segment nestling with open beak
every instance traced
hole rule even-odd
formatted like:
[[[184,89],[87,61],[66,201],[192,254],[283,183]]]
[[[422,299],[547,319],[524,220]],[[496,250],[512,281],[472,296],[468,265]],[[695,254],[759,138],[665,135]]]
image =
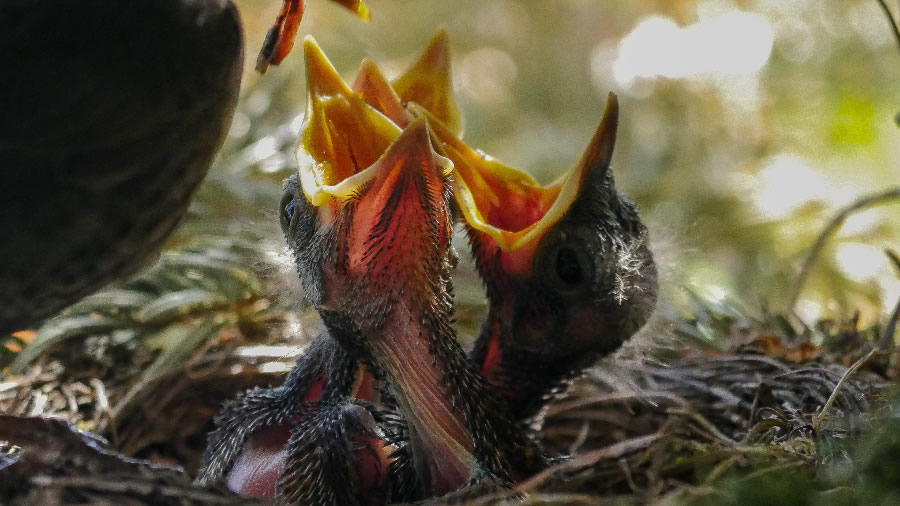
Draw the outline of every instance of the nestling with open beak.
[[[292,246],[306,293],[319,310],[330,333],[355,355],[372,364],[380,379],[385,382],[408,426],[413,464],[428,496],[440,496],[482,476],[507,483],[513,476],[524,476],[540,468],[541,460],[534,444],[500,411],[493,392],[464,356],[451,325],[453,311],[450,277],[451,259],[450,164],[433,152],[430,136],[424,118],[412,122],[396,137],[397,126],[373,110],[344,84],[319,52],[307,51],[308,65],[327,67],[334,80],[316,82],[317,92],[329,99],[310,101],[300,160],[301,192],[297,194]],[[364,121],[368,136],[353,135]]]
[[[599,125],[582,158],[557,181],[544,187],[525,173],[509,167],[467,146],[457,137],[462,129],[458,108],[452,98],[449,47],[446,32],[439,30],[420,59],[390,85],[374,64],[364,62],[354,87],[366,101],[401,126],[414,117],[427,117],[440,151],[454,163],[454,200],[469,235],[476,266],[486,286],[489,311],[471,358],[506,400],[516,418],[529,418],[548,402],[548,397],[602,356],[615,351],[647,322],[654,308],[657,294],[656,268],[650,252],[646,230],[633,203],[615,188],[610,166],[618,122],[618,100],[612,93]]]
[[[528,418],[548,402],[548,396],[600,357],[615,351],[647,322],[655,306],[657,291],[656,269],[648,246],[647,232],[639,218],[635,205],[615,188],[610,167],[618,116],[618,102],[611,93],[604,115],[585,153],[572,169],[553,185],[541,186],[526,178],[489,176],[503,175],[506,170],[445,134],[436,136],[447,141],[444,148],[457,168],[456,195],[471,242],[477,268],[486,286],[490,312],[472,354],[473,361],[481,365],[483,374],[499,389],[517,418]]]
[[[297,452],[298,446],[288,444],[288,439],[335,411],[320,406],[334,404],[337,400],[374,402],[384,397],[389,406],[392,401],[374,390],[374,380],[362,365],[343,351],[324,331],[308,349],[281,387],[253,390],[228,404],[217,419],[217,429],[211,433],[199,481],[206,484],[225,477],[231,489],[250,496],[325,500],[321,484],[302,476],[292,475],[286,469],[304,467],[295,463],[309,460]],[[314,43],[308,42],[305,47],[309,87],[307,122],[313,125],[341,125],[330,132],[343,139],[363,139],[370,135],[377,140],[375,149],[360,155],[368,161],[400,133],[400,129],[387,123],[378,113],[353,96]],[[409,470],[413,465],[405,458],[407,447],[402,447],[394,452],[397,458],[391,463],[393,499],[412,500],[424,496]],[[294,239],[291,229],[297,209],[298,179],[294,177],[287,181],[283,200],[280,205],[281,225],[290,244]],[[339,483],[339,492],[356,494],[352,499],[342,495],[342,501],[377,502],[379,495]],[[303,141],[304,146],[321,145],[321,132],[307,129]],[[354,159],[353,165],[341,167],[345,176],[353,177],[363,167]],[[326,139],[330,155],[340,155],[340,140]],[[353,455],[341,451],[339,455],[355,467]],[[325,190],[341,195],[340,185]],[[363,110],[369,114],[353,118]],[[319,495],[309,496],[310,490]],[[373,476],[370,468],[365,474]]]
[[[369,408],[382,397],[375,389],[374,378],[358,360],[352,357],[324,330],[307,349],[281,387],[252,390],[226,405],[217,422],[217,429],[211,433],[198,482],[210,483],[224,478],[232,490],[248,496],[278,499],[282,501],[324,504],[379,504],[385,502],[392,485],[399,489],[399,498],[406,498],[403,491],[411,485],[389,483],[388,460],[393,448],[385,443]],[[332,102],[336,74],[315,44],[309,41],[305,47],[309,88],[307,122],[324,124],[348,119],[348,112]],[[294,244],[300,190],[297,176],[287,181],[280,211],[282,229],[289,244]],[[363,119],[354,125],[360,128],[348,132],[361,139],[379,129]],[[382,136],[376,149],[384,151],[391,140]],[[345,174],[356,174],[358,166],[344,166]],[[328,452],[310,452],[309,448],[329,448]],[[375,161],[376,152],[368,151],[370,164]],[[396,127],[389,133],[395,137],[400,134]],[[312,267],[298,262],[301,271]]]
[[[313,234],[300,241],[292,228],[301,198],[320,203],[316,214],[331,219],[349,212],[343,223],[370,225],[382,210],[379,206],[359,207],[360,193],[371,184],[370,163],[417,117],[428,117],[434,145],[458,167],[452,183],[456,208],[470,235],[477,266],[486,284],[490,311],[471,357],[506,401],[512,421],[530,417],[548,400],[548,396],[600,356],[614,350],[646,321],[656,297],[655,270],[646,243],[646,233],[631,203],[614,189],[609,169],[618,110],[614,95],[585,155],[559,182],[543,187],[525,174],[472,151],[457,138],[462,123],[450,89],[447,33],[439,31],[419,61],[390,84],[374,64],[365,60],[351,92],[312,42],[305,44],[310,93],[301,160],[306,161],[302,188],[295,177],[288,182],[281,206],[282,226],[295,251],[317,235]],[[371,376],[324,333],[312,345],[282,387],[251,392],[226,408],[206,456],[208,478],[227,471],[232,488],[254,495],[259,487],[274,495],[274,482],[288,461],[302,461],[298,445],[287,446],[290,428],[309,413],[309,401],[334,398],[371,400],[376,396]],[[420,497],[409,491],[406,452],[392,463],[394,483],[408,481],[394,499],[408,500]],[[327,485],[294,473],[281,481],[282,493],[290,497],[290,490],[320,490]],[[374,484],[380,469],[341,451],[341,458],[351,463],[350,470]],[[430,479],[434,462],[422,462],[419,455],[415,462],[430,496],[443,492]],[[411,265],[419,261],[419,250],[389,249],[393,258]],[[341,410],[323,408],[312,417],[342,428],[346,422],[332,416]],[[297,265],[305,284],[311,280],[305,271],[318,268],[311,258],[298,258]],[[354,356],[375,361],[356,336],[350,349]],[[347,240],[343,239],[330,246],[347,255]],[[316,297],[321,296],[321,287],[314,283],[305,288]],[[359,424],[350,424],[351,431],[371,437],[375,429],[359,432]],[[371,454],[385,455],[371,443],[362,446]],[[353,318],[331,328],[355,325]],[[333,290],[345,300],[346,287]],[[533,447],[525,453],[539,463]],[[333,238],[352,233],[347,230],[331,234]],[[331,439],[315,442],[333,448]],[[346,438],[338,430],[329,437]],[[381,497],[368,492],[363,497]]]

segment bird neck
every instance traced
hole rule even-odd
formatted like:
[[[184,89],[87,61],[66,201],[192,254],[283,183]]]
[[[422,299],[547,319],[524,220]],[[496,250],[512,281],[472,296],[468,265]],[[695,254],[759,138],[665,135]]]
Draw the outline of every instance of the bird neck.
[[[408,424],[413,462],[430,495],[443,495],[460,487],[469,481],[476,463],[475,444],[467,414],[475,410],[470,405],[482,398],[459,384],[468,377],[465,354],[456,340],[451,324],[453,313],[449,262],[426,262],[428,282],[403,282],[386,291],[373,288],[371,281],[344,292],[357,295],[336,311],[321,311],[324,323],[333,329],[332,334],[367,358],[384,381]],[[360,322],[374,322],[369,327],[359,328]]]

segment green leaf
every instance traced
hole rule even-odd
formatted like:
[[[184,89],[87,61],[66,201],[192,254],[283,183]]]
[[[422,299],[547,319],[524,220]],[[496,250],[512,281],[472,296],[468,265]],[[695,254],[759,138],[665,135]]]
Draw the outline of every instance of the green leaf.
[[[126,289],[110,289],[94,294],[71,307],[66,312],[69,314],[87,314],[92,313],[113,314],[129,313],[147,304],[153,300],[153,296],[139,291]]]
[[[0,336],[0,370],[6,368],[15,359],[19,352],[12,349],[7,345],[11,345],[21,350],[26,347],[26,343],[20,338],[10,334],[11,335]]]
[[[229,302],[227,297],[201,289],[191,288],[166,294],[156,299],[134,313],[133,318],[140,323],[151,325],[163,324],[182,318],[191,313],[202,310],[209,311],[226,306]]]
[[[190,322],[166,327],[159,333],[148,338],[148,343],[162,351],[150,366],[145,369],[139,380],[124,397],[125,401],[118,411],[118,417],[129,411],[136,405],[140,403],[152,389],[148,387],[157,379],[170,372],[183,366],[191,356],[209,340],[218,335],[226,326],[233,325],[237,319],[235,315],[229,314],[219,314]]]
[[[183,252],[167,260],[170,265],[181,270],[186,273],[188,278],[199,279],[197,275],[215,280],[216,285],[223,294],[232,299],[246,299],[256,296],[261,296],[264,292],[264,286],[255,274],[245,268],[241,263],[246,261],[229,252],[222,250],[210,249],[200,253],[190,252]]]
[[[29,364],[53,345],[71,338],[95,334],[108,331],[122,326],[123,322],[120,318],[96,315],[84,315],[71,317],[63,316],[50,320],[40,328],[34,341],[20,352],[10,367],[10,372],[14,374],[22,373]]]

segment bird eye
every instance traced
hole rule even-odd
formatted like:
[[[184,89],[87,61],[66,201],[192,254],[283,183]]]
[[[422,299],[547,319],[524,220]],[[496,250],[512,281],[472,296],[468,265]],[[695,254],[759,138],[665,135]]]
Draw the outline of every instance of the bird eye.
[[[286,220],[289,221],[292,219],[294,213],[294,209],[295,205],[293,199],[291,199],[285,207],[284,210]]]
[[[562,247],[557,250],[555,267],[556,275],[564,284],[571,286],[576,286],[583,280],[583,272],[576,253],[571,247]]]
[[[562,294],[568,295],[580,293],[589,286],[594,266],[584,242],[577,237],[568,237],[563,232],[549,237],[537,257],[538,268],[546,282],[550,287]]]
[[[292,191],[286,191],[281,201],[280,208],[280,220],[283,232],[287,233],[295,213],[295,201],[294,197],[295,193]]]

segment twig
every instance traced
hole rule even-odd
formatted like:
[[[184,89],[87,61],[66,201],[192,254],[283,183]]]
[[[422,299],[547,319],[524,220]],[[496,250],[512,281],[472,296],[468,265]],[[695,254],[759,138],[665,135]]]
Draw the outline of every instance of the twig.
[[[794,314],[796,303],[810,273],[812,266],[821,253],[825,245],[830,238],[843,224],[850,215],[867,208],[891,200],[900,199],[900,187],[894,187],[882,192],[863,196],[839,211],[828,223],[820,233],[803,263],[799,274],[794,284],[793,289],[787,305],[787,313]]]
[[[111,441],[114,447],[118,447],[120,440],[117,426],[110,423],[112,416],[109,400],[104,383],[98,378],[92,378],[89,382],[95,392],[96,406],[95,425],[94,430],[99,433],[103,433],[108,427]]]
[[[620,458],[617,462],[619,468],[622,472],[628,485],[632,492],[637,493],[643,492],[637,485],[634,481],[628,461],[624,458]]]
[[[556,474],[562,471],[572,471],[582,469],[594,465],[602,460],[619,459],[630,453],[648,448],[662,437],[662,432],[634,438],[617,443],[601,449],[590,451],[557,465],[548,468],[516,486],[515,491],[520,494],[534,490]]]
[[[742,456],[738,454],[739,455],[733,455],[718,463],[703,480],[703,485],[713,485],[723,474],[731,469],[738,463]]]
[[[894,347],[894,336],[895,330],[900,319],[900,300],[899,298],[883,332],[878,341],[877,346],[879,350],[886,350]]]
[[[31,478],[33,484],[41,487],[64,488],[75,488],[91,490],[96,492],[133,495],[141,497],[170,498],[185,500],[200,501],[209,504],[260,504],[250,499],[245,499],[235,496],[227,496],[193,486],[163,485],[149,480],[113,478],[108,478],[92,476],[56,477],[39,475]]]
[[[708,431],[708,434],[703,434],[706,436],[712,441],[718,440],[718,442],[732,445],[736,445],[737,441],[729,437],[722,432],[711,422],[701,414],[693,410],[671,409],[667,411],[672,414],[676,414],[685,415],[692,420]]]
[[[813,419],[812,423],[814,432],[818,432],[818,426],[824,418],[827,412],[831,407],[835,401],[843,385],[853,373],[869,360],[878,350],[878,348],[873,348],[864,356],[851,365],[841,378],[833,390],[830,396],[818,414]]]
[[[900,48],[900,27],[897,22],[894,18],[892,13],[890,9],[886,4],[885,0],[877,0],[888,19],[895,37],[898,43],[898,48]]]
[[[889,248],[885,249],[885,253],[891,261],[896,271],[897,276],[900,277],[900,255],[895,251]]]
[[[811,462],[802,460],[797,460],[760,469],[754,471],[741,477],[736,481],[741,482],[746,482],[751,481],[761,476],[775,472],[784,471],[798,467],[809,466]]]
[[[569,454],[574,454],[578,452],[583,445],[587,439],[590,432],[590,420],[584,420],[575,441],[570,445],[569,450]]]

